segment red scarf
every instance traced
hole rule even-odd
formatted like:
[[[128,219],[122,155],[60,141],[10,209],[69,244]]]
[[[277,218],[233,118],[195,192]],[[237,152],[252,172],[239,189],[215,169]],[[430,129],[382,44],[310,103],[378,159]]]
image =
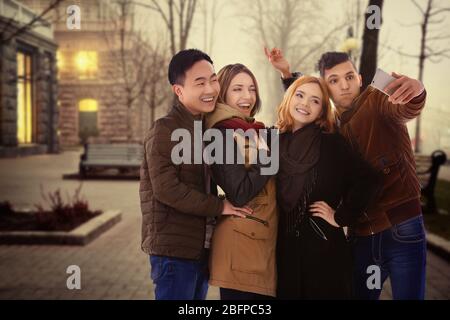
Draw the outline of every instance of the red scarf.
[[[250,129],[254,129],[258,133],[259,128],[260,129],[265,129],[264,123],[256,121],[250,122],[249,122],[240,118],[234,117],[229,119],[227,119],[219,122],[213,127],[220,129],[224,128],[225,129],[242,129],[245,131],[244,132]]]

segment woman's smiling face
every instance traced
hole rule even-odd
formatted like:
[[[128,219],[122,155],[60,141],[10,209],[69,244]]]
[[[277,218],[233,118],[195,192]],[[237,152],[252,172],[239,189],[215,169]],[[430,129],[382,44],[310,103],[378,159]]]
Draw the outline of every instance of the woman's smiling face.
[[[315,83],[306,83],[299,86],[296,90],[294,95],[291,100],[289,107],[289,111],[294,120],[293,131],[301,128],[317,120],[321,115],[323,103],[323,95],[319,85]]]
[[[249,117],[256,102],[256,87],[254,82],[251,76],[244,72],[241,72],[234,77],[231,81],[227,91],[225,100],[228,105],[233,108],[240,111],[240,112]]]

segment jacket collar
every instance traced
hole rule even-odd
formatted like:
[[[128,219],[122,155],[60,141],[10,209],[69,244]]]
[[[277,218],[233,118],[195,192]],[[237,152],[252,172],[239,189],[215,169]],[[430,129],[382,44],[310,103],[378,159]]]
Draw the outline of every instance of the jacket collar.
[[[340,123],[340,125],[343,125],[350,121],[353,116],[354,115],[358,112],[361,107],[366,100],[367,96],[374,90],[369,85],[360,95],[353,100],[351,104],[350,109],[344,111],[337,109],[338,116]]]
[[[197,115],[193,115],[177,98],[177,101],[175,102],[171,111],[171,113],[181,120],[183,124],[188,125],[186,126],[190,127],[194,125],[194,121],[202,121],[203,117],[202,118],[202,114]]]

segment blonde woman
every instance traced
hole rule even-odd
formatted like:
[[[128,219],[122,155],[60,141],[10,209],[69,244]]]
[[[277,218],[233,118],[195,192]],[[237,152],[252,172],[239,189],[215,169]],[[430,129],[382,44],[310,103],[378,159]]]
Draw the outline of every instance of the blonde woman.
[[[277,251],[278,284],[277,297],[283,299],[345,299],[352,298],[352,288],[351,251],[342,227],[351,227],[363,212],[377,189],[377,177],[371,168],[350,151],[344,140],[335,131],[332,111],[327,90],[322,80],[312,76],[302,76],[288,88],[278,109],[278,118],[277,125],[280,131],[280,169],[277,176],[277,200],[280,210]]]

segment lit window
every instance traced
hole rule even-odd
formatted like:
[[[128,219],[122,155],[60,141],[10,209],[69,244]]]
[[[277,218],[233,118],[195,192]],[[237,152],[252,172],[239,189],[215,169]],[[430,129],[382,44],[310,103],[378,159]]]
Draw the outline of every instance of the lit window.
[[[98,104],[97,100],[91,99],[84,99],[79,102],[79,111],[82,112],[97,112],[98,110]]]
[[[79,101],[79,127],[78,125],[80,139],[83,144],[86,143],[87,139],[92,136],[97,136],[99,132],[98,131],[97,122],[98,104],[97,100],[91,99],[84,99]]]
[[[79,51],[75,56],[75,64],[77,69],[79,73],[79,79],[92,79],[96,77],[98,66],[98,56],[96,51]]]
[[[17,135],[18,143],[22,144],[27,143],[33,143],[33,125],[34,124],[33,113],[32,84],[31,67],[32,60],[31,55],[18,51],[17,56]]]

